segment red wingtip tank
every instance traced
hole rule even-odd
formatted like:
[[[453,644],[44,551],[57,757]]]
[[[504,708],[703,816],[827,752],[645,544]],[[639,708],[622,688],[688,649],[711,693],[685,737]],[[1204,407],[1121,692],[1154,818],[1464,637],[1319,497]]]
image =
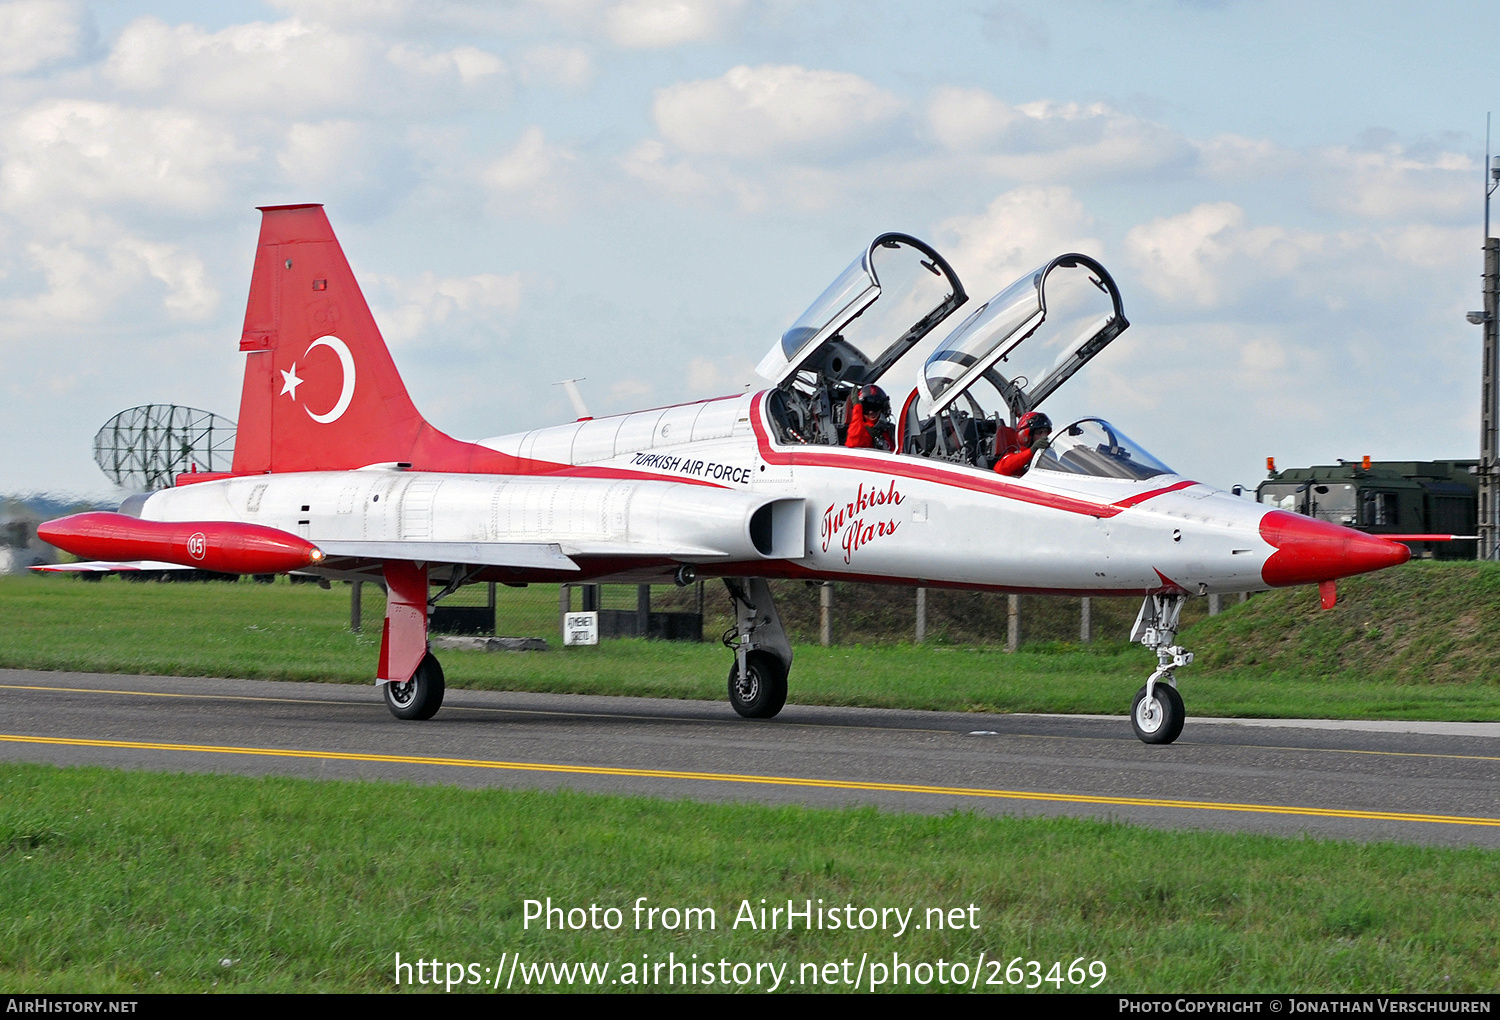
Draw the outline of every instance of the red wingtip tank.
[[[177,522],[148,521],[113,512],[89,512],[58,519],[39,526],[38,536],[53,546],[87,559],[120,560],[155,560],[215,572],[242,574],[270,574],[302,569],[322,561],[323,553],[313,544],[296,535],[260,525],[225,521]]]

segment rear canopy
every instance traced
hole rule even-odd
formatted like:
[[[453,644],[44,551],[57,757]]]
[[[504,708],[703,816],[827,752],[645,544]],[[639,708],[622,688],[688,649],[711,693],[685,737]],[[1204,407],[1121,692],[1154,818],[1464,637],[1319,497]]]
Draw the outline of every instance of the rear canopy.
[[[758,373],[778,386],[801,372],[813,372],[829,380],[857,385],[872,382],[968,298],[959,280],[943,258],[927,244],[909,235],[889,233],[878,236],[789,328],[756,368]]]

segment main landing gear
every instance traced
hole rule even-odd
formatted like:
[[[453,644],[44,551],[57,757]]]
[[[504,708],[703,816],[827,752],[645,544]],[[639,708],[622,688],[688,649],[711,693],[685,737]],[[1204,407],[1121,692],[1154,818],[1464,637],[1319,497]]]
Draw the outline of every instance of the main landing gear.
[[[428,596],[428,573],[426,564],[401,561],[387,561],[383,566],[383,577],[387,593],[386,610],[377,675],[387,707],[397,718],[405,720],[426,720],[432,718],[441,706],[445,691],[444,673],[438,661],[429,650],[428,625],[430,604]],[[457,583],[450,583],[445,593],[457,588]]]
[[[1137,737],[1148,744],[1170,744],[1180,736],[1185,718],[1184,704],[1175,684],[1175,669],[1192,663],[1194,655],[1173,643],[1178,629],[1181,609],[1186,595],[1147,595],[1131,633],[1131,640],[1140,642],[1157,654],[1158,666],[1135,696],[1131,712],[1131,723]]]
[[[772,718],[784,707],[787,694],[787,679],[793,656],[790,645],[775,609],[769,586],[764,579],[725,578],[724,582],[734,603],[737,624],[724,634],[723,644],[735,651],[736,658],[728,676],[728,691],[730,703],[737,713],[746,718]]]
[[[392,714],[402,720],[426,720],[432,718],[441,706],[445,692],[445,682],[443,670],[435,656],[428,651],[409,680],[403,682],[391,681],[381,685],[385,701]]]

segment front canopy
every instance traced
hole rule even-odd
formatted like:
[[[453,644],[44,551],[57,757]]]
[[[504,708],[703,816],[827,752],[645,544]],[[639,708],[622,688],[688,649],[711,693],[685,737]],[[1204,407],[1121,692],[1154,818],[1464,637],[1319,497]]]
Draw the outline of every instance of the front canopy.
[[[1047,470],[1083,475],[1137,480],[1174,473],[1171,469],[1140,447],[1107,421],[1097,418],[1086,418],[1073,423],[1054,433],[1049,446],[1037,456],[1032,466],[1033,470]]]
[[[756,372],[778,385],[800,372],[814,372],[825,380],[858,384],[872,382],[968,298],[959,281],[944,259],[928,245],[906,234],[890,233],[877,237],[784,334],[759,365]]]

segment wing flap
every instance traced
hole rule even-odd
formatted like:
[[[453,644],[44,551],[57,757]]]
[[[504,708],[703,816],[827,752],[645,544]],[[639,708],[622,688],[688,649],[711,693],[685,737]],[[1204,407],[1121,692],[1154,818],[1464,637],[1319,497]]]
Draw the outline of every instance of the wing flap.
[[[462,543],[407,541],[386,542],[370,541],[329,541],[318,543],[326,557],[371,560],[397,560],[436,563],[459,563],[477,566],[495,566],[579,572],[579,565],[554,543],[496,543],[482,542]]]

